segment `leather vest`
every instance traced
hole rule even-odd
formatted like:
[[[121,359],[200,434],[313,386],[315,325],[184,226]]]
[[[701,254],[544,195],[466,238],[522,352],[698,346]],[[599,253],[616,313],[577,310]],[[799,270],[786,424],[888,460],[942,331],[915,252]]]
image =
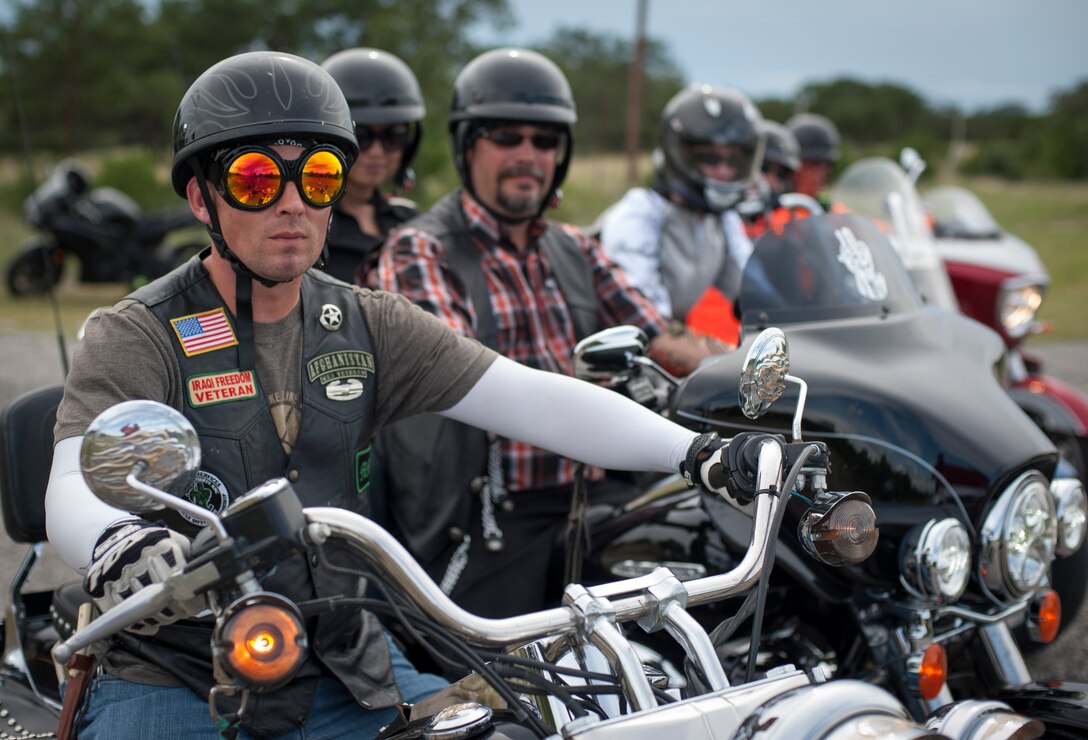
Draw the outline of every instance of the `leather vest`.
[[[489,444],[485,432],[429,413],[400,421],[382,430],[375,445],[383,475],[382,483],[388,511],[378,513],[435,580],[443,576],[449,553],[461,540],[461,535],[468,530],[473,508],[472,483],[485,471]],[[442,242],[450,268],[463,283],[476,315],[475,334],[480,342],[498,351],[494,317],[480,261],[480,251],[472,237],[462,209],[460,191],[456,191],[437,202],[431,209],[407,223],[405,228],[416,228]],[[590,266],[576,242],[551,222],[539,240],[572,317],[577,340],[598,330],[598,303]]]
[[[683,321],[691,309],[710,287],[714,287],[731,300],[735,300],[739,293],[742,270],[730,254],[721,214],[699,213],[667,201],[660,237],[660,251],[659,256],[662,278],[670,298],[673,318]]]
[[[185,415],[196,428],[202,447],[201,473],[188,499],[218,511],[256,485],[279,475],[290,479],[304,506],[336,506],[360,513],[367,511],[370,446],[377,370],[371,333],[350,287],[318,271],[307,272],[301,283],[303,325],[301,367],[302,418],[292,454],[284,454],[257,372],[239,372],[237,346],[230,346],[234,321],[198,258],[130,296],[148,306],[170,335],[181,370]],[[336,676],[363,706],[391,706],[398,701],[387,647],[376,617],[364,611],[347,609],[320,615],[308,623],[313,653],[293,680],[274,692],[252,695],[242,724],[254,734],[272,736],[287,732],[305,721],[322,666]],[[213,683],[210,655],[210,623],[185,621],[163,629],[138,654],[163,668],[205,698]],[[363,596],[364,580],[328,572],[300,554],[280,564],[264,582],[265,588],[297,600],[336,595]],[[191,536],[197,526],[171,511],[162,517],[169,526]],[[338,314],[340,321],[324,322],[335,330],[325,329],[319,318]]]

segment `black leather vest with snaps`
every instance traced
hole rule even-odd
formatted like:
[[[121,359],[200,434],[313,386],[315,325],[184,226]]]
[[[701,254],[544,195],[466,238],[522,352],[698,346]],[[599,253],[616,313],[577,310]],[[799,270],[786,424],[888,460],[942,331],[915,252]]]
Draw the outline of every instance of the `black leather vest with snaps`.
[[[294,446],[289,456],[284,451],[257,371],[239,368],[234,320],[199,259],[194,259],[173,273],[135,292],[131,297],[145,304],[164,325],[180,365],[184,414],[197,430],[202,450],[201,471],[188,499],[218,513],[250,489],[274,477],[287,477],[306,507],[336,507],[365,514],[369,484],[369,461],[377,372],[371,333],[351,287],[312,269],[302,278],[301,418]],[[313,654],[294,680],[272,693],[252,695],[242,725],[258,736],[275,736],[304,723],[319,676],[328,671],[337,676],[363,706],[390,706],[398,700],[388,650],[377,618],[356,608],[322,614],[309,623]],[[178,660],[154,661],[203,697],[213,685],[210,658],[210,623],[197,619],[161,629],[152,639],[166,656],[176,651]],[[366,581],[319,568],[313,559],[301,555],[284,560],[262,582],[263,587],[298,601],[328,596],[362,597]],[[161,519],[170,527],[192,537],[199,527],[175,512],[163,512]]]

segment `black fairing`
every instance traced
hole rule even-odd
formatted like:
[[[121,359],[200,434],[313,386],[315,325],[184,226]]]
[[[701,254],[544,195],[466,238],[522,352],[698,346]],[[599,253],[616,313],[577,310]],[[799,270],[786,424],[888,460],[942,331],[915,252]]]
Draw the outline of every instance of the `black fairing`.
[[[974,535],[990,500],[1027,467],[1052,475],[1058,457],[1052,444],[1001,388],[995,375],[1003,359],[1004,346],[997,334],[969,318],[923,305],[890,244],[873,222],[855,215],[826,215],[793,222],[780,234],[769,234],[759,241],[747,266],[740,300],[746,340],[737,351],[702,366],[675,393],[671,415],[683,425],[729,436],[746,429],[789,434],[799,390],[792,384],[767,415],[754,422],[741,413],[736,390],[746,351],[758,330],[771,325],[784,329],[789,343],[790,373],[809,384],[801,437],[828,444],[832,465],[827,487],[832,490],[862,490],[872,497],[881,533],[877,552],[861,566],[829,569],[806,557],[792,557],[779,548],[779,565],[811,588],[849,588],[849,584],[893,585],[898,575],[898,545],[909,528],[928,519],[953,516],[966,521]],[[795,498],[783,526],[783,542],[797,546],[793,532],[805,508]]]

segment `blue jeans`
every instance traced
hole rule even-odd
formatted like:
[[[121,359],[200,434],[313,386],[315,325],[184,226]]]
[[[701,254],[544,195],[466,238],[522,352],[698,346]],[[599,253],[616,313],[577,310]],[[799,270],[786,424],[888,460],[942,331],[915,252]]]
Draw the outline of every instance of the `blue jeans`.
[[[86,699],[85,711],[78,730],[79,740],[121,740],[129,738],[153,738],[165,740],[180,740],[218,738],[218,733],[209,713],[207,702],[185,687],[161,687],[134,683],[103,675],[96,678]],[[322,677],[319,682],[306,725],[300,729],[278,736],[275,740],[307,740],[338,739],[347,737],[372,738],[397,715],[395,707],[369,710],[361,707],[339,681],[331,677]],[[390,648],[395,680],[404,702],[414,703],[434,693],[448,684],[438,676],[418,672],[386,636]],[[253,740],[244,730],[239,733],[240,740]]]

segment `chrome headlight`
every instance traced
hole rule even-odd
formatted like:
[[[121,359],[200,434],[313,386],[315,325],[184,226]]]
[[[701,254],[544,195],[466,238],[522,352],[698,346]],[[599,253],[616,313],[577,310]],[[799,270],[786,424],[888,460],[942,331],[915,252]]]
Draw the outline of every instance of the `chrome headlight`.
[[[1055,502],[1058,531],[1056,554],[1063,557],[1073,554],[1082,546],[1088,527],[1088,501],[1083,484],[1077,478],[1056,478],[1051,482],[1050,489]]]
[[[980,534],[979,573],[985,585],[997,594],[1018,597],[1037,587],[1046,576],[1057,546],[1057,521],[1054,502],[1045,477],[1036,471],[1028,471],[1015,480],[995,501],[984,521]]]
[[[1024,336],[1030,329],[1043,299],[1047,284],[1037,278],[1007,280],[1002,286],[997,302],[997,319],[1009,336],[1015,339]]]
[[[900,580],[910,592],[926,600],[940,604],[956,602],[966,589],[970,574],[971,556],[970,538],[964,525],[953,517],[940,520],[931,520],[912,529],[903,542],[900,558]]]

